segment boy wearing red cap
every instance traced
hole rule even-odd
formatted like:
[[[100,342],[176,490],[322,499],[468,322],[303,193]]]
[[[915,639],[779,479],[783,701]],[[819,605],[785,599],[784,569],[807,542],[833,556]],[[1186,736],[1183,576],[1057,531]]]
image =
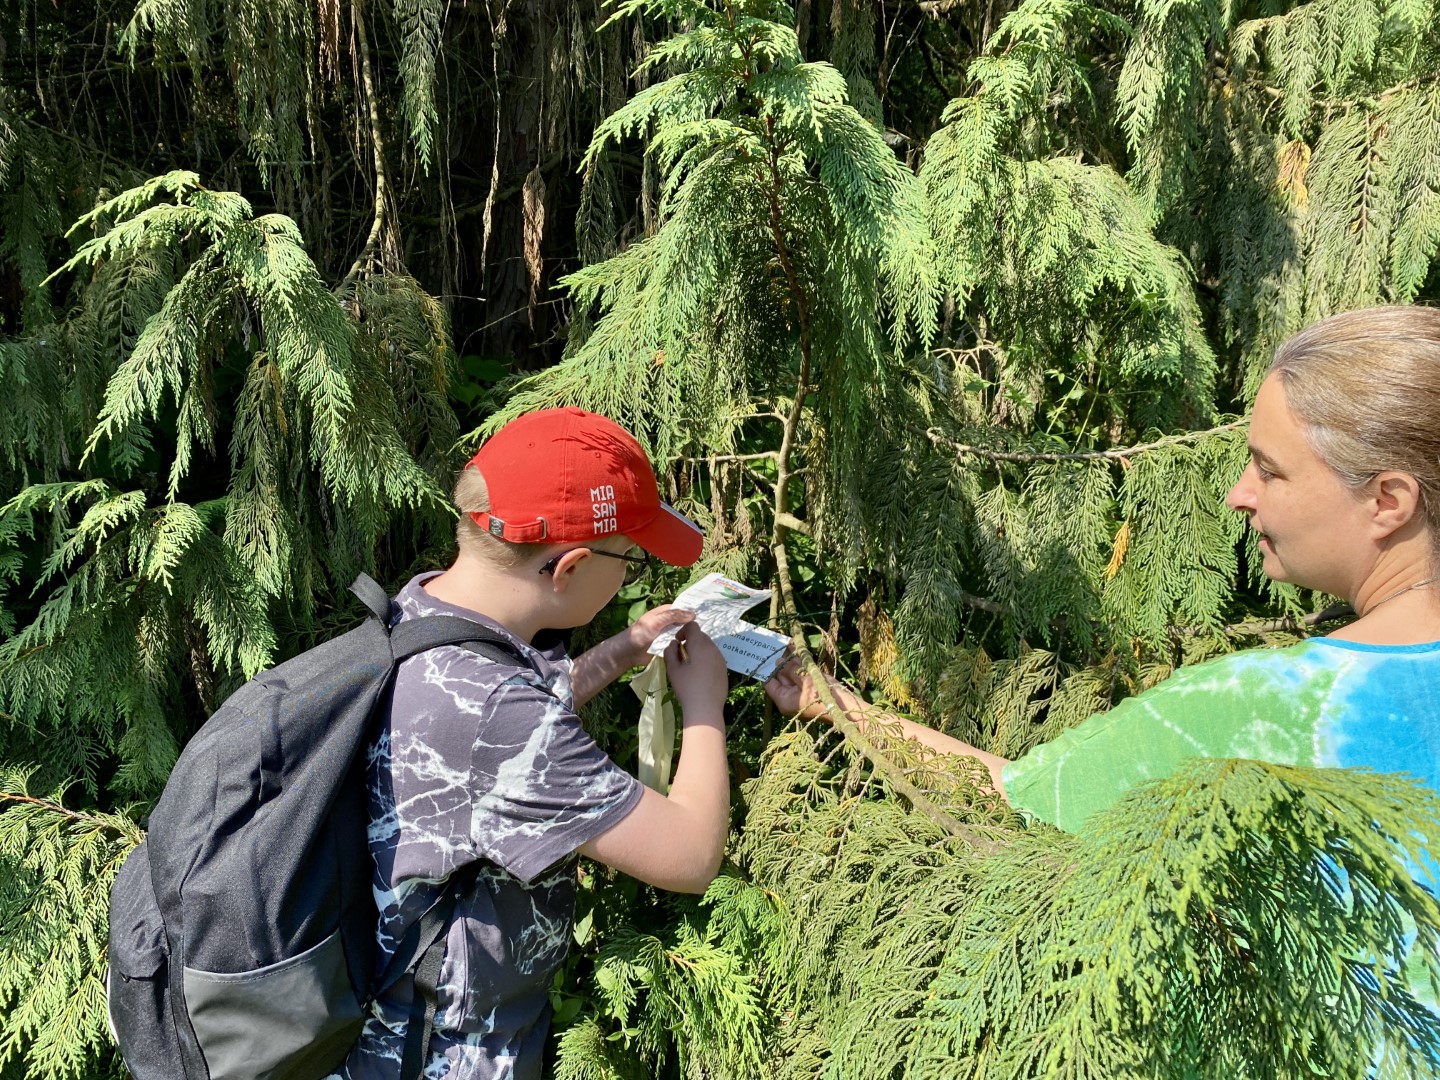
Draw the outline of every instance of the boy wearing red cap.
[[[685,716],[680,758],[668,797],[644,787],[605,755],[583,729],[573,710],[628,668],[647,661],[647,649],[661,631],[690,621],[690,614],[667,606],[650,611],[631,628],[570,661],[554,632],[588,623],[652,555],[674,565],[691,565],[702,552],[700,530],[659,500],[654,473],[639,444],[616,423],[578,409],[551,409],[518,418],[491,438],[464,470],[457,484],[459,554],[451,568],[412,579],[396,598],[401,619],[440,614],[470,618],[507,637],[525,663],[505,666],[457,645],[439,648],[405,661],[398,670],[387,719],[367,757],[375,895],[380,908],[378,969],[383,969],[409,930],[448,891],[451,875],[467,871],[445,937],[424,1076],[460,1080],[539,1077],[549,1019],[548,990],[568,948],[574,911],[577,851],[661,888],[701,893],[718,870],[730,811],[722,708],[729,688],[723,657],[696,626],[684,625],[685,660],[673,644],[666,655],[670,681]],[[401,1078],[415,980],[409,973],[376,1000],[342,1074],[358,1080]],[[414,1039],[409,1071],[418,1068]]]

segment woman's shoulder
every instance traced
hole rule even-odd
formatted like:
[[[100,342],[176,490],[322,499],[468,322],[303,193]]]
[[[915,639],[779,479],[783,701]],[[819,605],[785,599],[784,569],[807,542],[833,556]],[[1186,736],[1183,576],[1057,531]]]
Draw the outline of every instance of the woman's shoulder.
[[[1309,640],[1288,646],[1242,650],[1199,663],[1179,667],[1158,682],[1078,726],[1079,738],[1107,737],[1123,743],[1140,730],[1153,742],[1160,732],[1171,732],[1190,748],[1191,756],[1227,756],[1228,732],[1252,726],[1258,717],[1284,728],[1308,725],[1319,703],[1327,699],[1345,672]]]
[[[1117,724],[1126,716],[1181,723],[1190,730],[1254,729],[1256,725],[1294,728],[1323,726],[1357,710],[1414,713],[1416,702],[1431,702],[1440,683],[1440,643],[1421,646],[1365,646],[1314,637],[1285,647],[1240,650],[1202,663],[1181,667],[1143,692],[1124,701],[1111,710]]]
[[[1259,757],[1267,760],[1300,761],[1313,733],[1314,702],[1325,695],[1326,672],[1317,662],[1309,642],[1282,648],[1245,650],[1179,668],[1149,688],[1084,721],[1008,766],[1004,780],[1014,802],[1065,828],[1073,828],[1139,781],[1168,775],[1181,760],[1198,757]]]
[[[1316,644],[1318,639],[1309,639],[1283,647],[1264,647],[1239,650],[1201,662],[1175,668],[1169,675],[1155,683],[1138,697],[1174,692],[1194,693],[1203,691],[1252,693],[1271,685],[1290,687],[1321,676],[1335,665]]]
[[[1271,686],[1287,691],[1306,684],[1363,681],[1381,672],[1389,676],[1406,668],[1427,681],[1440,679],[1440,641],[1409,645],[1377,645],[1327,637],[1315,637],[1284,647],[1244,649],[1197,664],[1180,667],[1145,693],[1151,694],[1168,688],[1186,690],[1205,688],[1253,693]]]

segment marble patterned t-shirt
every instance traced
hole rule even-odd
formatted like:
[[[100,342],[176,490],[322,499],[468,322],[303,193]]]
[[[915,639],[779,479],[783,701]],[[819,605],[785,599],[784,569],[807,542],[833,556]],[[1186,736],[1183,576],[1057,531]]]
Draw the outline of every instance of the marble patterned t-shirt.
[[[1088,819],[1146,779],[1165,777],[1188,758],[1245,758],[1306,767],[1367,767],[1376,771],[1410,774],[1432,790],[1440,790],[1440,642],[1406,646],[1381,646],[1316,637],[1285,649],[1252,649],[1179,670],[1154,688],[1082,723],[1006,766],[1003,776],[1008,798],[1014,805],[1069,831],[1082,831]],[[1431,852],[1416,879],[1431,884],[1440,878],[1440,865]],[[1434,1008],[1434,996],[1426,986],[1413,987]]]
[[[429,574],[414,578],[397,597],[401,619],[443,614],[471,619],[512,638],[528,667],[504,666],[459,646],[444,646],[408,659],[399,666],[387,716],[367,756],[373,888],[379,910],[377,972],[382,970],[408,929],[437,901],[450,874],[472,863],[482,863],[474,886],[459,899],[448,930],[437,991],[438,1006],[425,1077],[455,1080],[526,1080],[540,1077],[549,1017],[548,989],[568,950],[574,911],[577,848],[617,823],[636,805],[644,789],[597,746],[573,712],[569,660],[562,648],[536,649],[481,615],[434,599],[421,588]],[[408,973],[377,1001],[340,1075],[351,1080],[394,1080],[399,1074],[413,983]]]

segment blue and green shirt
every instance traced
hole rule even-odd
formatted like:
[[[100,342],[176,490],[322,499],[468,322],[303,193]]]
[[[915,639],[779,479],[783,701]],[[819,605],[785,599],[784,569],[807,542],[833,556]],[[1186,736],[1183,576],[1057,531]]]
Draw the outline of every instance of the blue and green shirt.
[[[1069,831],[1083,831],[1086,821],[1142,781],[1167,776],[1184,759],[1199,757],[1246,758],[1306,767],[1364,766],[1377,771],[1409,774],[1433,790],[1440,790],[1440,642],[1400,646],[1381,646],[1317,637],[1284,649],[1254,649],[1182,669],[1156,687],[1080,724],[1005,767],[1004,781],[1011,804]],[[1417,876],[1432,887],[1440,877],[1440,864],[1432,851]]]

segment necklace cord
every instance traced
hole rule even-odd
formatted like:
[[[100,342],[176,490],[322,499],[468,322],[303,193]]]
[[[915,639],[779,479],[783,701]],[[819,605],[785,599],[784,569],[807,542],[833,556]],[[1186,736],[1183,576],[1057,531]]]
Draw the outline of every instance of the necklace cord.
[[[1433,575],[1419,581],[1396,590],[1373,604],[1361,617],[1367,616],[1380,606],[1406,593],[1417,590],[1434,583],[1440,579],[1440,575]]]

